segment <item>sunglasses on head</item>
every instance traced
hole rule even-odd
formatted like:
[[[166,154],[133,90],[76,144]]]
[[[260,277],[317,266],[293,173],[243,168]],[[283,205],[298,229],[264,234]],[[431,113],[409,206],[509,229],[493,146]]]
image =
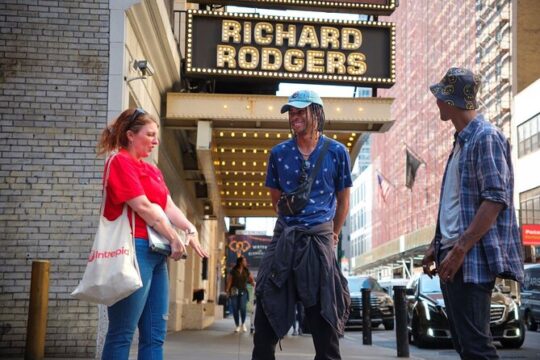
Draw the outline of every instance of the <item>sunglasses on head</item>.
[[[146,113],[143,109],[139,108],[136,108],[132,115],[130,117],[128,121],[129,124],[131,124],[137,120],[139,116],[146,114]]]

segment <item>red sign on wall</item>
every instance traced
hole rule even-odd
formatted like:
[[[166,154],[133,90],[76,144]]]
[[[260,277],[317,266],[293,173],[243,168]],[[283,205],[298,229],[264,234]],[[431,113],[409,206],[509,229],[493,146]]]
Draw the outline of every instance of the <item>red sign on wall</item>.
[[[525,224],[521,226],[522,239],[523,245],[531,245],[536,246],[540,245],[540,224]]]

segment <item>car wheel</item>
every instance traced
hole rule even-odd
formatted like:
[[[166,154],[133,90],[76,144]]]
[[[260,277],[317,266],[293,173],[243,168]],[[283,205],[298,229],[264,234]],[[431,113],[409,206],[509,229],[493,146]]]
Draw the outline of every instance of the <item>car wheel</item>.
[[[421,348],[425,348],[428,344],[426,340],[419,334],[419,322],[417,318],[418,317],[413,317],[412,328],[412,332],[413,342],[417,347]]]
[[[519,338],[507,339],[502,339],[500,340],[501,344],[504,348],[514,349],[518,349],[519,348],[523,345],[525,338],[525,325],[522,323],[520,323],[520,332],[521,336]]]
[[[524,321],[527,327],[527,330],[532,331],[536,331],[538,327],[536,320],[530,312],[529,311],[525,314],[524,319]]]
[[[385,330],[393,330],[394,328],[394,321],[392,318],[391,320],[387,320],[383,321],[383,323]]]

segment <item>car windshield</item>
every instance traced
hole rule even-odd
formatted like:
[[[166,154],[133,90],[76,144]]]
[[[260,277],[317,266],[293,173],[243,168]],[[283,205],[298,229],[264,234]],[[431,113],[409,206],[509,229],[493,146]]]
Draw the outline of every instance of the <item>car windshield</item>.
[[[420,285],[420,292],[423,293],[441,293],[440,282],[438,276],[434,276],[433,278],[429,278],[428,276],[424,276],[421,278]]]
[[[347,279],[348,283],[349,291],[354,292],[359,292],[363,289],[369,289],[372,291],[383,291],[382,287],[379,284],[375,279],[368,277],[351,277]]]

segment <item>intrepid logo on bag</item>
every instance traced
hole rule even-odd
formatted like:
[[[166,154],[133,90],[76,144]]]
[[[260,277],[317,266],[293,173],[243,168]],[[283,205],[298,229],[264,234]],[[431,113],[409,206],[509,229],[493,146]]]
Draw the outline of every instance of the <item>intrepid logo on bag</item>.
[[[114,251],[100,251],[92,250],[89,256],[88,261],[89,263],[92,262],[97,259],[104,258],[112,258],[124,255],[129,256],[129,250],[124,247],[121,248]]]

